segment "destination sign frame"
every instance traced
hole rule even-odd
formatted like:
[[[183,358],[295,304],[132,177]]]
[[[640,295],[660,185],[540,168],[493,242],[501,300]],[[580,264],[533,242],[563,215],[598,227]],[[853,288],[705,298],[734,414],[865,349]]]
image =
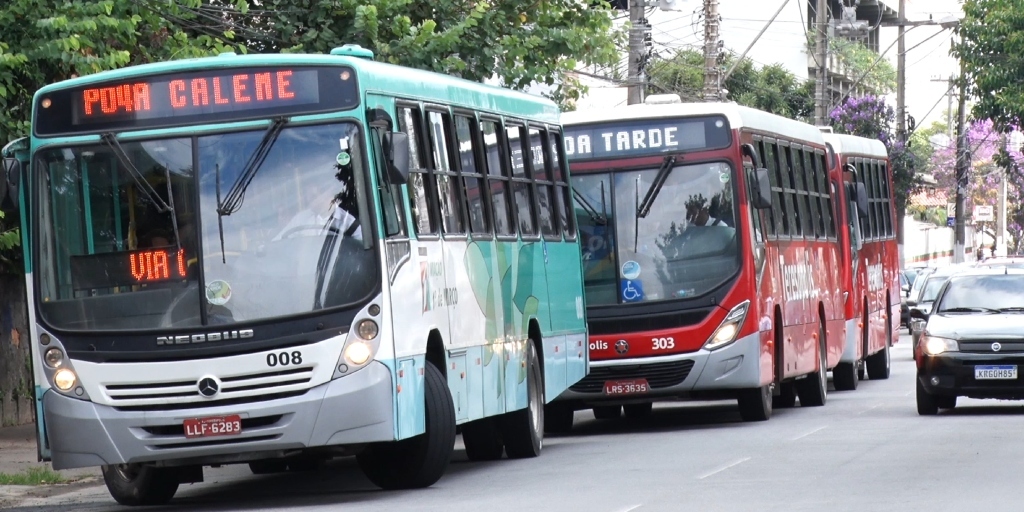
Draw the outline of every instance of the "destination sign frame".
[[[346,66],[248,66],[148,75],[60,89],[37,97],[33,126],[37,136],[51,136],[158,128],[265,118],[283,115],[300,115],[353,109],[360,104],[357,80],[353,68]]]
[[[607,159],[633,158],[679,152],[728,148],[732,141],[731,128],[725,116],[701,116],[681,118],[659,118],[605,122],[580,125],[563,125],[566,156],[570,162]]]

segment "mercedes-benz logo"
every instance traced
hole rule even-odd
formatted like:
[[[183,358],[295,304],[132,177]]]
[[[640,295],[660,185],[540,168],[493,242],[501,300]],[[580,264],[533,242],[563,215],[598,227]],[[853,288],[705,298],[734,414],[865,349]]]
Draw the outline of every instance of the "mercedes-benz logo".
[[[1002,347],[1000,343],[998,342],[994,342],[991,346],[991,348],[994,352],[998,352],[1000,351]]]
[[[615,344],[615,349],[618,354],[622,355],[626,354],[629,350],[629,345],[627,341],[623,340],[618,340]]]
[[[204,397],[211,398],[218,394],[220,390],[220,385],[217,379],[213,377],[204,377],[198,381],[197,386],[199,394]]]

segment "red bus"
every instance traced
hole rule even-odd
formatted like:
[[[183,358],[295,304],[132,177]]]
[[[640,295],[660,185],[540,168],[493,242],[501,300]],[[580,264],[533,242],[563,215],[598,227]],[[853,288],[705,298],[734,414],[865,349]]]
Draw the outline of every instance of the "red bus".
[[[888,379],[890,372],[890,346],[898,341],[900,310],[899,264],[896,234],[896,218],[892,179],[886,147],[879,140],[847,135],[823,133],[830,155],[832,185],[839,208],[840,234],[842,261],[840,267],[845,297],[846,342],[840,362],[832,372],[835,390],[854,390],[865,373],[871,379]]]
[[[589,375],[566,391],[546,411],[547,429],[557,432],[571,429],[574,410],[592,408],[597,418],[648,415],[654,401],[736,399],[744,421],[768,420],[774,407],[793,406],[798,395],[803,406],[822,406],[827,399],[827,372],[839,362],[845,342],[845,320],[840,275],[834,270],[842,263],[823,134],[814,126],[738,105],[718,103],[637,105],[561,115],[583,249],[591,366]]]

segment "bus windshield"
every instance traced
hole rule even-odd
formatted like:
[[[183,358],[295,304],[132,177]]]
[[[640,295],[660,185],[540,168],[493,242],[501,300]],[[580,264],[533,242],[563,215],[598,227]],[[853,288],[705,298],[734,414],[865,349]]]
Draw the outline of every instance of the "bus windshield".
[[[133,330],[221,325],[304,313],[350,304],[365,298],[374,290],[377,273],[372,252],[365,249],[360,211],[367,211],[366,199],[357,192],[357,177],[362,175],[364,158],[357,125],[350,123],[283,128],[233,209],[217,211],[264,137],[265,129],[188,138],[150,140],[42,149],[36,161],[39,184],[39,299],[42,318],[55,328],[71,330]]]
[[[674,166],[670,171],[645,216],[639,209],[660,170],[656,168],[573,176],[573,186],[586,205],[577,197],[578,219],[582,240],[587,302],[596,305],[691,298],[707,293],[734,275],[740,267],[732,168],[724,162]],[[592,207],[598,215],[585,211]]]

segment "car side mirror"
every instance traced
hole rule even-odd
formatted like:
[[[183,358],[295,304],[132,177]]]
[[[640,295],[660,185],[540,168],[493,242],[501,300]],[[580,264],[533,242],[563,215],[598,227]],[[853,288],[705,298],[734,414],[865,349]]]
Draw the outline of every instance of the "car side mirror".
[[[407,183],[410,170],[409,165],[410,155],[408,134],[401,132],[385,132],[383,138],[383,147],[387,160],[387,170],[392,183],[397,184],[403,184]]]

